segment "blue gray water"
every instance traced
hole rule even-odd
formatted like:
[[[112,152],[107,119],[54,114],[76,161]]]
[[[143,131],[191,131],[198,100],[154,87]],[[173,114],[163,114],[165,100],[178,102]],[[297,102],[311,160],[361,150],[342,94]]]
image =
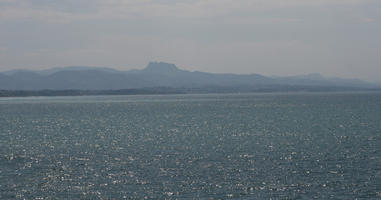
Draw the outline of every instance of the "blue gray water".
[[[0,199],[182,199],[356,199],[381,199],[381,93],[334,94],[316,93],[312,94],[257,94],[209,95],[129,96],[53,97],[0,98]]]

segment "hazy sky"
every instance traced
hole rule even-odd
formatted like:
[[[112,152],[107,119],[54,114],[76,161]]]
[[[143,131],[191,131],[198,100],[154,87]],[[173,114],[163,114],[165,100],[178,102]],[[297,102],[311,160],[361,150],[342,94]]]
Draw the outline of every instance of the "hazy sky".
[[[39,69],[63,66],[105,66],[125,70],[144,67],[150,61],[162,61],[174,63],[184,69],[214,72],[257,73],[268,75],[288,75],[318,72],[328,76],[354,77],[381,82],[381,0],[176,0],[0,0],[0,71],[19,68],[30,69]]]

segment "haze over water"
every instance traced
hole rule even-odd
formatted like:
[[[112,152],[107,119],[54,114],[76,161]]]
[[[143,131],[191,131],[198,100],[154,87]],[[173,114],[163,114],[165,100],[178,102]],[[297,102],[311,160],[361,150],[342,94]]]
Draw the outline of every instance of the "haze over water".
[[[381,93],[301,93],[297,94],[245,94],[142,96],[45,97],[13,98],[0,98],[0,199],[141,199],[146,198],[167,199],[270,199],[330,199],[381,198]]]

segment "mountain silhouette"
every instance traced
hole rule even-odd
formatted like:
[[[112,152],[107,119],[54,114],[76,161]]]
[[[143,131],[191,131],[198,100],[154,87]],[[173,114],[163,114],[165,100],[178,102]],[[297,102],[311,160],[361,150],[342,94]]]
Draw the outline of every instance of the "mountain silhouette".
[[[250,88],[284,86],[314,86],[371,88],[378,87],[378,85],[355,79],[327,78],[319,74],[313,74],[285,77],[269,77],[256,74],[222,74],[183,70],[179,68],[174,64],[162,62],[150,62],[144,69],[138,70],[121,71],[110,68],[100,67],[77,67],[73,66],[69,67],[55,68],[44,70],[14,70],[0,73],[0,90],[41,90],[45,89],[54,90],[66,90],[70,89],[77,90],[113,90],[137,88],[158,87],[187,88],[220,87],[240,88],[238,87]]]

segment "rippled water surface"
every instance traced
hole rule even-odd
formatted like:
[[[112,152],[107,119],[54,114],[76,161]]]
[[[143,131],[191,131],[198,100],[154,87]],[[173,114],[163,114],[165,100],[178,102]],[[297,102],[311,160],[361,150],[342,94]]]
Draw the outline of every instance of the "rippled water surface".
[[[47,97],[11,98],[0,98],[0,199],[200,199],[328,199],[381,198],[381,93],[333,94],[311,94],[275,94],[140,96]]]

